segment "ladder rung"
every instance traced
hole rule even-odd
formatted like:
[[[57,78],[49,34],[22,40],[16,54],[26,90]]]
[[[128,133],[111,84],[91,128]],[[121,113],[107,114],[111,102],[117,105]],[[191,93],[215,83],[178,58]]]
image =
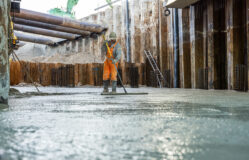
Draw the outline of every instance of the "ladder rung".
[[[150,51],[146,51],[146,49],[144,52],[146,55],[150,63],[155,75],[157,78],[156,78],[158,82],[158,83],[160,86],[161,87],[162,87],[161,82],[161,81],[165,81],[165,79],[159,69],[155,60]]]

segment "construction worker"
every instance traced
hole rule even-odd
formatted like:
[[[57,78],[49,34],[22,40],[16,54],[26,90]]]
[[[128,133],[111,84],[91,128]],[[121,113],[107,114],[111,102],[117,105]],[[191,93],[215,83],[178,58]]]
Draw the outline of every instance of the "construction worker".
[[[103,45],[101,50],[102,52],[102,54],[106,54],[106,58],[104,63],[103,82],[104,88],[103,93],[107,93],[109,92],[108,87],[110,80],[112,81],[112,93],[116,93],[117,81],[117,73],[118,63],[121,57],[122,50],[120,45],[116,39],[117,39],[116,33],[112,32],[109,36],[109,41],[105,41]],[[109,48],[108,50],[107,45],[107,43]],[[116,69],[115,67],[114,65],[116,65]]]
[[[12,20],[11,23],[11,33],[12,43],[14,47],[15,47],[15,46],[17,42],[17,38],[14,33],[14,26]]]

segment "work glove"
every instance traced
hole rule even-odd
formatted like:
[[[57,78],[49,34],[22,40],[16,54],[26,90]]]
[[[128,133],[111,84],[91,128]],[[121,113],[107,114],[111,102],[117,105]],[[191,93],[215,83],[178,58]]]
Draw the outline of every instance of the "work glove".
[[[119,60],[113,59],[112,61],[112,65],[113,63],[115,65],[118,61]]]

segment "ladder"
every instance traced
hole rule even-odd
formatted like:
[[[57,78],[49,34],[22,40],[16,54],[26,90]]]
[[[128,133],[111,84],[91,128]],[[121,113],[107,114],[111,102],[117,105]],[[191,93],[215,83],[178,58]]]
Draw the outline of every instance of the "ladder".
[[[157,62],[156,64],[155,60],[152,55],[150,51],[148,51],[144,50],[144,52],[147,58],[148,59],[151,66],[156,77],[158,83],[161,89],[163,87],[162,84],[162,82],[165,82],[165,79],[158,67]]]

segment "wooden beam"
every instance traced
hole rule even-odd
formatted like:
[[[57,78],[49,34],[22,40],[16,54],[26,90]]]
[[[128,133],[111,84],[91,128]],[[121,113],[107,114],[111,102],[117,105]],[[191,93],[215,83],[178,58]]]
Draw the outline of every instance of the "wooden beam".
[[[190,8],[190,29],[191,53],[191,74],[192,88],[201,88],[201,82],[203,82],[203,78],[202,80],[199,75],[200,70],[204,68],[204,64],[203,47],[203,22],[202,17],[203,19],[203,14],[200,3],[196,4],[198,5],[192,6]]]
[[[227,0],[226,9],[226,14],[227,38],[227,62],[228,62],[227,66],[228,72],[227,71],[228,83],[228,89],[233,89],[234,85],[234,68],[233,70],[234,65],[233,60],[234,49],[234,45],[233,40],[234,42],[233,35],[232,27],[233,25],[233,0]]]
[[[171,15],[167,17],[167,57],[168,55],[167,62],[167,68],[169,69],[169,73],[168,76],[170,76],[165,78],[168,80],[167,84],[168,86],[173,88],[173,84],[174,70],[174,54],[173,37],[173,31],[172,27],[173,23],[173,18],[172,13]],[[170,8],[171,13],[173,12],[172,8],[171,10]]]
[[[225,41],[226,36],[225,29],[225,19],[224,21],[225,13],[225,6],[224,1],[207,0],[208,20],[208,74],[208,88],[211,89],[223,89],[227,88],[226,70],[226,46]]]
[[[131,18],[130,26],[131,34],[131,44],[135,44],[133,45],[131,45],[131,56],[132,62],[139,63],[141,63],[141,56],[144,56],[144,51],[141,51],[141,38],[140,17],[141,17],[140,14],[139,1],[134,1],[134,5],[131,5],[130,7],[131,13],[130,11],[130,16],[134,18]],[[115,22],[114,20],[113,22]]]
[[[190,34],[189,15],[189,8],[184,9],[180,10],[179,11],[179,43],[180,61],[180,86],[183,88],[191,88],[191,68],[190,49]]]
[[[247,26],[246,24],[247,28],[247,61],[248,75],[248,80],[247,78],[248,82],[248,88],[249,86],[249,1],[247,0],[246,3],[246,20],[247,18],[246,22]]]
[[[191,84],[192,88],[196,88],[196,80],[197,82],[196,77],[197,77],[196,75],[195,62],[196,64],[195,55],[195,10],[194,6],[191,6],[190,9],[190,33],[191,37],[190,35],[191,47]]]
[[[243,43],[245,40],[244,36],[243,11],[243,0],[227,0],[226,7],[226,17],[227,37],[227,65],[228,89],[235,89],[236,83],[235,79],[236,81],[235,69],[238,64],[245,64],[245,54],[244,50],[245,44]]]
[[[167,16],[164,15],[164,12],[163,3],[164,2],[160,1],[160,10],[161,8],[160,12],[159,17],[160,15],[159,20],[160,18],[159,23],[160,23],[159,26],[159,34],[160,38],[159,36],[160,50],[160,68],[163,74],[164,73],[166,72],[164,71],[168,69],[167,62],[168,57],[167,54],[167,44],[166,46],[167,42]]]
[[[179,88],[184,88],[184,75],[183,56],[184,53],[183,48],[183,22],[182,22],[183,20],[182,9],[180,9],[178,10],[179,28]]]
[[[208,81],[206,75],[207,77],[206,72],[207,67],[208,69],[208,16],[207,5],[207,1],[202,1],[204,2],[203,5],[203,54],[204,58],[203,61],[203,65],[204,69],[202,73],[203,75],[203,89],[208,89]]]

